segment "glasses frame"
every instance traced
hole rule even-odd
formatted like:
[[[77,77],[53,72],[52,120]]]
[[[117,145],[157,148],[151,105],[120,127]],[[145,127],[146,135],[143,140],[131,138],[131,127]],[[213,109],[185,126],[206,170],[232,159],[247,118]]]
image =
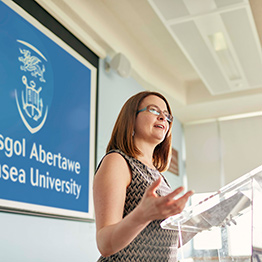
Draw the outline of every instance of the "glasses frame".
[[[165,121],[166,119],[169,123],[173,122],[173,116],[167,112],[165,114],[158,106],[154,105],[150,104],[152,105],[149,105],[144,108],[137,111],[137,114],[144,111],[147,111],[157,116],[159,116],[161,114],[165,117]],[[151,109],[150,111],[150,107],[154,107],[158,110],[153,110]]]

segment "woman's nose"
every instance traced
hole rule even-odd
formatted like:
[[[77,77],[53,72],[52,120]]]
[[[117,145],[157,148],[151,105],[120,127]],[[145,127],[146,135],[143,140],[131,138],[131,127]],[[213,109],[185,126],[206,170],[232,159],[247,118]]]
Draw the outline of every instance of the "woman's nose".
[[[164,120],[167,121],[165,114],[162,112],[161,111],[158,117],[160,120]]]

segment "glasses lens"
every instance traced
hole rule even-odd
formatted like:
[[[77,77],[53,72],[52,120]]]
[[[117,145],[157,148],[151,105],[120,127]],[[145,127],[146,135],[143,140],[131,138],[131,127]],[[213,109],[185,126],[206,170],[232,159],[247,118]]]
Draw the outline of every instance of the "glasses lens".
[[[158,107],[151,105],[150,104],[147,108],[149,112],[153,113],[153,114],[158,116],[159,115],[162,113],[163,113],[167,121],[172,122],[173,120],[173,116],[171,115],[167,112],[162,112]]]
[[[167,120],[167,121],[172,122],[173,118],[174,117],[167,112],[162,113],[164,114]]]
[[[148,106],[148,111],[156,115],[160,115],[160,111],[157,107],[153,106]]]
[[[167,121],[172,122],[173,120],[173,116],[169,114],[167,114],[166,117]]]

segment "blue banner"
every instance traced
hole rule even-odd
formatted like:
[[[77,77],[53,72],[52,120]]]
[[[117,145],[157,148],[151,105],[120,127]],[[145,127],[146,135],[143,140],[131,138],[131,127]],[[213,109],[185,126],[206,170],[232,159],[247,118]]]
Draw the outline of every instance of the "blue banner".
[[[91,133],[94,128],[91,115],[92,85],[92,67],[78,59],[56,41],[48,36],[0,0],[0,193],[1,205],[6,207],[10,203],[18,209],[22,206],[26,209],[42,212],[50,209],[50,214],[67,215],[67,211],[73,211],[70,215],[83,213],[82,217],[89,217],[92,212],[90,188],[93,154]]]

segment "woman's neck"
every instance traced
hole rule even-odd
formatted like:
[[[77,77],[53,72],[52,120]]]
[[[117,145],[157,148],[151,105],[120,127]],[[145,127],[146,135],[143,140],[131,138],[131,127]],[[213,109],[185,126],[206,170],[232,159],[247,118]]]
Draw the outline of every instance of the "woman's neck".
[[[153,158],[154,146],[144,143],[140,143],[139,146],[137,146],[141,154],[137,156],[137,159],[150,168],[155,169],[154,165],[153,164]]]

